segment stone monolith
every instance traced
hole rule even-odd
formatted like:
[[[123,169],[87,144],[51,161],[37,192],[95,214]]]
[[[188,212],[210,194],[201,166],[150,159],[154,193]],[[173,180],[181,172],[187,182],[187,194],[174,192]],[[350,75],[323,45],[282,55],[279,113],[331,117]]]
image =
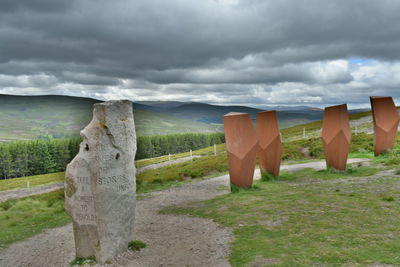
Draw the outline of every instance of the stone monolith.
[[[246,188],[250,188],[252,185],[255,167],[258,148],[258,139],[249,114],[245,113],[230,112],[224,116],[224,127],[227,150],[229,170],[230,182],[238,187]]]
[[[275,176],[279,176],[280,167],[282,150],[282,146],[276,112],[274,109],[270,111],[265,111],[257,113],[256,125],[256,129],[259,142],[259,147],[258,156],[261,174],[264,172],[267,172]]]
[[[374,131],[374,152],[375,156],[379,155],[383,152],[393,148],[395,144],[398,127],[400,118],[396,107],[393,101],[392,97],[387,97],[371,96],[370,99],[373,117]]]
[[[351,137],[351,130],[349,122],[349,117],[346,104],[341,105],[325,107],[324,113],[322,135],[322,139],[324,147],[325,156],[327,167],[333,168],[337,170],[345,170],[349,151],[350,147]]]
[[[132,107],[132,102],[125,100],[94,104],[93,120],[81,131],[82,142],[78,154],[67,167],[65,181],[66,211],[72,217],[76,251],[76,257],[85,257],[94,256],[98,262],[103,263],[115,257],[118,253],[127,250],[129,242],[134,239],[133,230],[135,214],[136,190],[134,157],[136,153],[136,138]]]

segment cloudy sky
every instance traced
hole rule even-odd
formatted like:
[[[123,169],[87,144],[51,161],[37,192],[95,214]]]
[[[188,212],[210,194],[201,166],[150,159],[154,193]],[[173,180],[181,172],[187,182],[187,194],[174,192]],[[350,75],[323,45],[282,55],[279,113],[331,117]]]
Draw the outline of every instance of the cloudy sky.
[[[268,105],[304,105],[321,107],[325,105],[347,103],[353,108],[369,105],[368,95],[390,95],[400,106],[400,1],[390,0],[368,1],[360,0],[139,0],[0,0],[0,93],[15,94],[57,94],[109,99],[126,98],[135,101],[156,100],[196,101],[217,104],[236,104],[260,107]]]

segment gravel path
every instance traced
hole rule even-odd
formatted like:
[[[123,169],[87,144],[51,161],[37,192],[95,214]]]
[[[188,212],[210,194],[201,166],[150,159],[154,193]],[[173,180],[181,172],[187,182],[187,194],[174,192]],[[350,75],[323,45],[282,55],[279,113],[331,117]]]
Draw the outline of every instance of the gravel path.
[[[17,189],[4,191],[0,192],[0,203],[5,201],[9,199],[15,199],[35,195],[46,193],[60,189],[64,188],[64,183],[53,183],[50,184],[39,186],[28,188]],[[170,165],[184,162],[189,161],[192,159],[191,157],[186,157],[173,160],[154,164],[143,167],[137,169],[137,174],[145,171],[162,167]],[[195,155],[193,158],[200,156]]]
[[[162,167],[170,165],[184,162],[189,161],[193,158],[202,157],[198,155],[194,155],[191,157],[187,157],[179,158],[174,160],[162,162],[146,166],[137,169],[138,174],[145,171]]]
[[[144,199],[137,201],[135,233],[136,239],[144,241],[148,247],[138,252],[129,252],[125,253],[113,261],[113,266],[138,266],[142,267],[161,266],[230,266],[227,260],[229,253],[229,243],[232,238],[231,230],[219,226],[211,220],[184,216],[162,215],[157,212],[164,207],[175,205],[183,205],[190,202],[208,199],[228,192],[228,175],[220,177],[202,181],[163,191],[146,194]],[[74,257],[74,243],[71,223],[62,227],[51,229],[26,240],[12,244],[10,247],[0,250],[0,266],[9,267],[24,266],[52,266],[69,266],[68,264]],[[227,190],[221,190],[221,186],[225,186]]]
[[[284,170],[289,172],[293,172],[301,170],[307,168],[311,168],[317,170],[321,170],[326,169],[326,162],[324,161],[317,161],[313,162],[310,162],[298,164],[288,165],[283,165],[281,166],[281,170]],[[371,159],[353,158],[352,159],[348,159],[347,162],[348,164],[359,163],[363,163],[371,161],[369,160]]]
[[[0,203],[5,201],[9,199],[13,199],[25,197],[35,195],[46,193],[60,189],[64,188],[64,183],[53,183],[51,184],[50,184],[28,188],[17,189],[13,190],[9,190],[0,192]]]
[[[135,230],[136,239],[144,241],[148,247],[138,252],[125,252],[114,260],[112,266],[138,266],[142,267],[163,266],[211,266],[216,267],[230,266],[227,259],[229,255],[229,244],[233,236],[230,229],[221,227],[212,220],[185,216],[167,215],[158,214],[160,209],[171,206],[181,206],[196,201],[210,199],[228,192],[229,176],[225,175],[219,177],[192,183],[162,191],[142,195],[142,199],[137,201]],[[71,224],[61,227],[48,230],[31,238],[13,244],[7,248],[0,250],[0,266],[9,267],[24,266],[52,266],[69,266],[68,264],[74,257],[74,244]],[[308,163],[286,166],[282,166],[290,171],[301,165],[302,169],[308,167],[319,169],[324,168],[324,162],[312,162]],[[255,178],[259,178],[259,172],[255,171]],[[352,162],[359,162],[360,160],[353,159]]]

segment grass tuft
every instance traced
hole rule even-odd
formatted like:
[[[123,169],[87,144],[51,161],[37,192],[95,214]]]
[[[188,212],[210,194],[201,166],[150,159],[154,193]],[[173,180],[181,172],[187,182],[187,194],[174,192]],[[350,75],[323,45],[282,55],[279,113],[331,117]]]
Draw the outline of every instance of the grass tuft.
[[[250,188],[245,188],[239,187],[231,183],[230,185],[231,193],[235,194],[238,193],[248,192],[255,191],[260,189],[260,187],[257,183],[252,185]]]
[[[278,179],[279,178],[275,176],[268,172],[262,172],[261,179],[261,181],[274,181]]]
[[[140,249],[145,248],[147,247],[146,243],[142,242],[144,241],[137,240],[136,240],[129,242],[128,247],[131,250],[139,251]]]
[[[386,201],[391,202],[395,200],[394,197],[390,196],[384,196],[383,195],[382,200]]]
[[[80,266],[86,264],[93,265],[97,262],[96,261],[94,256],[92,256],[85,258],[81,257],[77,257],[73,260],[70,263],[71,266],[78,265]]]

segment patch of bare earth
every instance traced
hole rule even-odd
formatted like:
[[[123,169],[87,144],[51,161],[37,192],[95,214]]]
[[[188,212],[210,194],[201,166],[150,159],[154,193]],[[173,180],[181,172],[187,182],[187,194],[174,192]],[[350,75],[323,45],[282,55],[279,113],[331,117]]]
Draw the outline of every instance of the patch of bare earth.
[[[146,243],[147,247],[138,252],[128,251],[115,258],[110,266],[138,266],[142,267],[157,266],[229,266],[228,259],[230,251],[229,246],[232,235],[230,229],[221,227],[211,220],[191,217],[159,214],[159,210],[169,206],[180,206],[196,201],[209,199],[228,192],[217,189],[224,185],[228,190],[228,175],[217,178],[206,180],[159,192],[150,193],[151,197],[138,200],[136,210],[135,238]],[[43,233],[23,241],[15,243],[7,248],[0,250],[0,266],[11,267],[24,266],[69,266],[69,262],[75,257],[73,236],[71,224],[54,229],[47,230]]]

